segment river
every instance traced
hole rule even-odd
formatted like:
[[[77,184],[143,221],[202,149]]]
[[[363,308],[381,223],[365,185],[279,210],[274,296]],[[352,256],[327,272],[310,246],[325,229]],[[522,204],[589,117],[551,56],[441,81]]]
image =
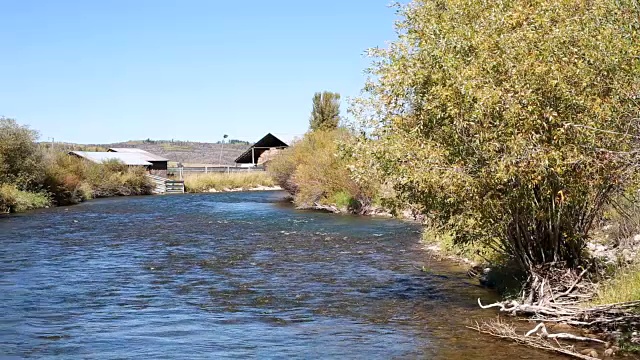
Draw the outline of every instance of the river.
[[[540,353],[467,330],[473,321],[494,316],[493,312],[480,310],[475,301],[479,297],[491,302],[494,295],[467,278],[463,270],[450,263],[435,260],[420,246],[419,226],[401,221],[293,210],[280,192],[258,192],[117,198],[92,201],[75,206],[0,217],[0,358],[137,358],[150,359],[291,358],[526,359],[553,358],[550,354]]]

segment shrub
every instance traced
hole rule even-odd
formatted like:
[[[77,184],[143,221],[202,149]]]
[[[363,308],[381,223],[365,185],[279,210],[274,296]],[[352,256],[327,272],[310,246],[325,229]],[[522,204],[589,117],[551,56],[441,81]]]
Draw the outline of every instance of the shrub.
[[[497,262],[499,256],[494,251],[478,244],[456,244],[454,236],[450,233],[436,230],[434,227],[427,226],[423,232],[422,236],[422,240],[425,244],[436,245],[441,253],[447,256],[451,256],[455,258],[462,258],[467,259],[476,264],[493,264]]]
[[[110,161],[103,164],[94,164],[66,154],[47,145],[39,146],[36,142],[38,133],[25,126],[18,125],[15,120],[0,117],[0,184],[2,191],[0,195],[0,212],[21,211],[49,205],[51,201],[58,205],[74,204],[95,197],[151,194],[152,185],[145,175],[146,171],[142,168],[134,168],[117,161]]]
[[[28,128],[29,127],[19,125],[15,120],[2,117],[0,117],[0,184],[14,184],[20,189],[25,190],[37,188],[41,176],[42,164],[42,158],[40,150],[35,142],[38,136],[37,132]]]
[[[50,206],[50,199],[46,194],[40,193],[33,193],[19,190],[15,185],[3,184],[0,187],[0,213],[19,212]]]
[[[152,185],[145,175],[146,171],[142,168],[136,167],[128,167],[122,163],[110,161],[104,164],[96,164],[59,152],[49,157],[46,162],[44,186],[51,193],[55,203],[61,205],[74,204],[88,199],[115,196],[140,195],[151,194]]]
[[[356,200],[350,194],[343,190],[341,190],[328,197],[327,200],[328,203],[333,204],[339,208],[346,208],[344,209],[357,208],[359,205]]]
[[[370,205],[374,191],[368,187],[353,181],[350,175],[350,160],[342,155],[339,147],[341,143],[350,141],[351,137],[350,133],[343,128],[331,131],[324,131],[320,130],[307,133],[301,140],[284,150],[270,162],[267,169],[277,183],[293,195],[297,206],[308,207],[317,204],[332,204],[336,201],[348,202],[355,208]]]
[[[577,268],[585,263],[585,243],[594,222],[611,196],[621,192],[636,179],[636,146],[640,125],[640,57],[640,19],[635,1],[542,1],[477,2],[415,0],[399,11],[403,17],[398,26],[398,39],[387,49],[373,49],[371,54],[378,57],[371,70],[372,78],[365,88],[366,96],[357,101],[353,109],[364,135],[353,154],[358,162],[372,165],[355,169],[359,178],[380,177],[392,184],[400,201],[418,206],[436,226],[452,233],[458,243],[478,243],[508,256],[523,269],[531,270],[544,263],[555,263]]]
[[[92,197],[92,191],[90,185],[84,182],[86,175],[87,164],[81,159],[71,156],[61,152],[49,153],[45,161],[45,174],[43,182],[44,187],[50,193],[55,204],[60,205],[65,205],[76,204]]]
[[[131,167],[122,172],[115,172],[111,170],[114,167],[108,167],[103,165],[89,164],[91,177],[87,177],[87,183],[91,186],[93,198],[97,198],[119,196],[142,195],[150,194],[152,190],[152,186],[145,175],[146,171],[142,168]]]
[[[127,165],[120,161],[116,159],[108,159],[108,160],[104,162],[101,164],[104,169],[104,171],[112,173],[125,173],[129,170]]]
[[[640,234],[640,194],[637,188],[633,187],[628,189],[624,194],[613,199],[605,211],[599,225],[605,229],[602,235],[606,236],[605,240],[613,246],[621,248],[634,247],[634,239],[635,235]]]

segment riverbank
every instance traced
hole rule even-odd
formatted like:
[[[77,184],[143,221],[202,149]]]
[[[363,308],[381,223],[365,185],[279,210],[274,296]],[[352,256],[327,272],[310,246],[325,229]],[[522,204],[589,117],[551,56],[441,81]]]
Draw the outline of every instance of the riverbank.
[[[38,142],[38,133],[27,126],[19,125],[15,120],[0,117],[0,213],[13,213],[54,206],[75,204],[89,199],[106,197],[151,194],[152,187],[143,168],[129,167],[117,161],[111,161],[99,164],[86,161],[68,155],[66,151]]]
[[[14,186],[6,184],[0,185],[0,213],[18,213],[43,208],[53,207],[59,205],[74,205],[95,198],[99,198],[134,195],[151,195],[151,190],[144,185],[145,178],[141,178],[138,186],[134,187],[130,181],[131,175],[126,175],[127,172],[133,172],[133,169],[122,172],[106,170],[97,170],[101,175],[92,177],[92,179],[101,179],[101,182],[93,181],[81,184],[76,189],[68,190],[64,184],[59,184],[54,188],[58,193],[48,191],[36,192],[21,191]],[[188,193],[209,193],[226,192],[283,191],[282,187],[275,185],[269,176],[264,172],[256,172],[254,173],[218,173],[203,175],[198,175],[185,178],[185,188]],[[68,171],[66,177],[73,177],[78,174]],[[97,167],[97,165],[83,163],[83,167]],[[77,162],[77,159],[64,159],[65,162],[70,161]],[[64,170],[60,170],[60,177],[65,178],[62,173]],[[64,197],[62,202],[55,201]],[[62,169],[68,168],[68,166],[63,166]]]
[[[535,330],[528,335],[521,335],[510,325],[504,322],[488,322],[477,325],[476,330],[505,339],[509,339],[525,345],[584,359],[596,359],[622,354],[640,354],[640,312],[640,273],[639,251],[640,247],[640,234],[622,236],[616,230],[625,225],[609,223],[601,227],[587,244],[588,256],[594,260],[593,266],[601,270],[592,270],[592,275],[585,277],[586,269],[579,276],[565,270],[551,268],[547,274],[549,298],[545,296],[534,305],[520,304],[519,293],[528,290],[521,288],[523,281],[514,269],[509,268],[508,263],[496,253],[472,244],[456,244],[451,234],[434,231],[427,226],[423,228],[423,248],[438,259],[456,262],[468,268],[468,276],[477,279],[482,286],[496,290],[506,300],[485,307],[479,302],[479,306],[487,309],[497,307],[499,312],[521,315],[539,323]],[[417,221],[425,225],[423,220],[408,210],[394,216],[391,211],[380,208],[356,209],[335,204],[318,204],[297,208],[333,213],[380,217],[395,217],[402,220]],[[552,339],[556,338],[581,343],[577,348],[564,346]],[[576,321],[581,317],[590,321]]]

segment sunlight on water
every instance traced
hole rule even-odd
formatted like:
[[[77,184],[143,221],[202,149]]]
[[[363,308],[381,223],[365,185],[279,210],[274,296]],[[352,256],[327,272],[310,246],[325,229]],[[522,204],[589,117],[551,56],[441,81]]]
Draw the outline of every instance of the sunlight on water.
[[[282,200],[282,193],[233,193],[108,199],[75,206],[0,218],[0,357],[123,358],[355,358],[520,359],[550,358],[548,354],[541,354],[476,334],[465,327],[477,318],[494,316],[477,308],[476,297],[491,299],[492,295],[466,278],[462,271],[433,259],[419,247],[419,226],[398,221],[296,211]]]

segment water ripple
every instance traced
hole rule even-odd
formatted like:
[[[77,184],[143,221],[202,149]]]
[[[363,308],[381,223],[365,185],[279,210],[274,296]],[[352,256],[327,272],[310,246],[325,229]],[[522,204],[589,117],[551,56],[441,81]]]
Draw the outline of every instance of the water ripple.
[[[371,358],[510,359],[525,358],[523,350],[481,337],[465,328],[469,321],[481,316],[473,299],[492,296],[468,281],[460,270],[432,260],[420,248],[417,226],[397,221],[296,211],[281,201],[281,193],[235,193],[223,194],[143,197],[100,200],[66,208],[59,208],[0,218],[0,357],[75,358]],[[416,270],[424,266],[432,270],[427,273]]]

